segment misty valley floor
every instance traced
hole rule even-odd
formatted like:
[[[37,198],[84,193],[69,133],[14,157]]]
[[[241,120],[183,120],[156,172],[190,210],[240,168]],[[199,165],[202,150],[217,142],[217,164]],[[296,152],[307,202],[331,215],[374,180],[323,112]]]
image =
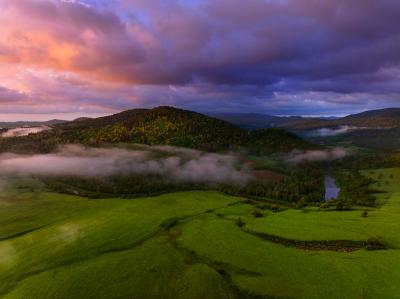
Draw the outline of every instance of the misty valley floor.
[[[5,298],[265,298],[400,298],[400,182],[400,169],[384,169],[363,172],[381,182],[374,185],[387,193],[378,194],[380,208],[370,210],[367,218],[361,217],[361,209],[345,212],[310,210],[306,212],[292,209],[277,213],[264,209],[264,217],[257,218],[252,215],[253,207],[240,198],[228,196],[215,192],[198,191],[173,193],[155,197],[135,199],[90,199],[48,192],[34,180],[24,182],[25,188],[9,188],[3,191],[0,200],[0,297]],[[347,252],[328,250],[311,250],[287,246],[261,238],[262,234],[276,236],[294,241],[314,241],[339,240],[362,241],[377,235],[382,236],[389,246],[388,250],[370,251],[363,249]],[[245,224],[242,228],[236,224],[239,217]]]

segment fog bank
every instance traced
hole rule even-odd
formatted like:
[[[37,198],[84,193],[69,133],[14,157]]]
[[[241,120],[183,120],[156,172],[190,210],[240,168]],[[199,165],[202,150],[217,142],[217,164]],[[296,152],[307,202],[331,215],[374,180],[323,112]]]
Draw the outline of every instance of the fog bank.
[[[57,152],[49,154],[31,155],[4,154],[0,155],[0,175],[61,175],[91,177],[98,177],[135,174],[144,175],[161,175],[167,178],[182,181],[218,183],[228,182],[233,183],[242,183],[251,179],[251,173],[245,165],[240,166],[235,156],[201,152],[201,151],[179,148],[158,146],[154,147],[142,146],[136,150],[131,150],[111,148],[89,148],[76,145],[61,146]]]
[[[45,131],[49,130],[52,128],[45,126],[39,126],[37,127],[23,127],[11,129],[1,134],[1,137],[9,138],[12,137],[16,137],[27,136],[30,134],[36,134]]]
[[[349,155],[349,153],[346,149],[339,147],[327,150],[320,150],[298,151],[293,151],[286,160],[290,163],[297,164],[307,162],[330,161],[341,159]]]
[[[364,130],[367,128],[361,127],[351,126],[345,125],[344,125],[334,128],[322,128],[314,130],[308,133],[308,136],[313,137],[327,137],[339,135],[359,130]]]

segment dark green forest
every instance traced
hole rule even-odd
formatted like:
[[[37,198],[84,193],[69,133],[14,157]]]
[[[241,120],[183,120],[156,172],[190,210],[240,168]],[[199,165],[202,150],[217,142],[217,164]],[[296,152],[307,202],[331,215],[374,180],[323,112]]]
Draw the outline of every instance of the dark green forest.
[[[93,146],[122,142],[152,145],[168,145],[200,149],[210,151],[233,149],[248,149],[254,152],[270,153],[275,152],[286,152],[296,149],[314,148],[315,146],[295,135],[282,129],[267,129],[252,131],[248,131],[224,121],[194,112],[168,107],[160,107],[149,110],[140,109],[125,111],[115,115],[93,119],[85,119],[66,123],[53,126],[52,130],[33,135],[15,138],[0,138],[0,152],[8,151],[24,153],[40,153],[53,151],[60,144],[78,143]]]

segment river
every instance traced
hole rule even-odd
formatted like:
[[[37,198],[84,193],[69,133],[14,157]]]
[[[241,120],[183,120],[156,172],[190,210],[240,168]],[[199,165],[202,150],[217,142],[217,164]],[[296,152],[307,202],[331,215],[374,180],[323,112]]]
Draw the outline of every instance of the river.
[[[341,189],[337,186],[334,178],[330,176],[325,176],[324,182],[325,186],[325,195],[324,200],[327,201],[332,200],[330,199],[335,199],[338,197],[340,190]]]

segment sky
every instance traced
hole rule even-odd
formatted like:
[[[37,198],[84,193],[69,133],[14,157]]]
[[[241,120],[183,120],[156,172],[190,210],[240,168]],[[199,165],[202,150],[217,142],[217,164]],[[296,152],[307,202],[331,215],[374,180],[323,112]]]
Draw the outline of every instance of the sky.
[[[82,116],[100,116],[129,109],[167,105],[204,112],[252,112],[278,115],[337,116],[373,109],[389,107],[400,107],[400,0],[142,0],[0,0],[0,121],[22,120],[69,119]]]

